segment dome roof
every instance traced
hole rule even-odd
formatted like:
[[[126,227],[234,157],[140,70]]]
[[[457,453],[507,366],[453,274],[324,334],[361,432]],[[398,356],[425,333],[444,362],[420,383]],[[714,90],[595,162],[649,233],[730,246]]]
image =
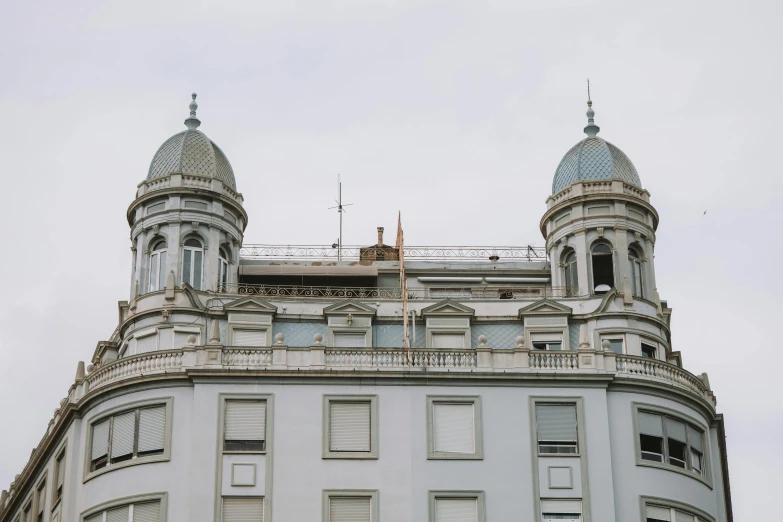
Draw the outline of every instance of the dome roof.
[[[617,179],[641,188],[640,178],[634,166],[626,154],[614,145],[596,136],[600,129],[594,122],[593,117],[592,102],[588,102],[588,124],[584,131],[589,136],[578,143],[567,152],[558,166],[552,183],[552,195],[578,181],[587,180],[608,180]]]
[[[236,191],[235,179],[232,167],[222,150],[203,133],[197,129],[201,122],[196,118],[197,105],[195,101],[196,94],[192,94],[193,100],[190,105],[190,117],[184,121],[188,129],[173,136],[164,142],[153,157],[146,180],[150,180],[168,175],[172,173],[179,173],[201,177],[218,179]]]

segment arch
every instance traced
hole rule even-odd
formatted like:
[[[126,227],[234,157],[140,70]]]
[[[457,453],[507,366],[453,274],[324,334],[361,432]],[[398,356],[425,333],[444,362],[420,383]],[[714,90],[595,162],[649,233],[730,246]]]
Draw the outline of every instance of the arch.
[[[632,243],[628,249],[629,273],[633,296],[643,298],[645,297],[644,287],[645,283],[643,262],[644,260],[643,254],[644,250],[638,243]]]
[[[182,259],[181,264],[182,284],[187,283],[196,290],[202,290],[204,273],[204,263],[205,259],[204,252],[204,243],[198,235],[193,234],[189,234],[183,237],[182,246]]]
[[[591,259],[593,284],[592,293],[598,294],[602,294],[615,286],[614,262],[613,247],[608,241],[602,240],[598,240],[592,244],[590,249]],[[601,290],[597,290],[600,286]]]
[[[217,284],[218,286],[217,291],[227,291],[229,269],[228,269],[230,258],[230,249],[225,247],[224,245],[221,245],[218,250],[218,273]]]
[[[564,292],[566,297],[574,296],[578,295],[579,288],[577,258],[575,250],[571,248],[566,248],[561,255],[561,265],[563,269]]]
[[[166,280],[166,271],[168,248],[168,243],[166,237],[159,234],[157,234],[149,239],[146,252],[147,261],[146,288],[147,293],[161,290],[165,288]]]

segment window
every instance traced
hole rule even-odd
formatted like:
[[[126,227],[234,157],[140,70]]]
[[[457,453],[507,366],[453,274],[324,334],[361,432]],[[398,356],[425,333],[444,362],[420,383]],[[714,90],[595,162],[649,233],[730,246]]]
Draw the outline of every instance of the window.
[[[323,458],[338,458],[373,459],[378,457],[378,429],[377,396],[324,396],[324,427]]]
[[[432,348],[449,349],[460,349],[465,348],[465,333],[438,333],[434,332],[431,334],[432,342]]]
[[[609,340],[609,349],[614,352],[618,354],[623,354],[624,352],[623,348],[624,344],[623,338],[605,338],[604,340]],[[602,344],[603,346],[603,340]]]
[[[33,506],[32,501],[29,501],[27,505],[23,509],[21,522],[33,522],[32,513],[33,515]]]
[[[611,247],[607,244],[603,243],[597,243],[592,248],[591,254],[593,277],[594,293],[599,294],[605,293],[615,286],[614,280],[613,263],[613,255]]]
[[[581,500],[541,500],[542,518],[543,522],[579,522],[581,519]]]
[[[202,290],[203,266],[203,249],[201,243],[195,239],[189,239],[184,242],[183,251],[182,274],[182,282],[190,284],[195,290]]]
[[[642,342],[641,345],[641,351],[642,357],[646,358],[655,359],[657,358],[657,350],[655,346]]]
[[[430,522],[482,522],[485,520],[484,511],[484,493],[481,491],[430,491]]]
[[[222,517],[221,522],[263,522],[264,506],[264,497],[223,497],[222,502]]]
[[[166,282],[166,264],[167,244],[161,240],[155,244],[151,250],[149,257],[148,288],[148,292],[153,292],[165,288]]]
[[[228,279],[228,257],[224,248],[219,248],[218,265],[218,291],[224,291],[227,289]]]
[[[242,452],[262,452],[266,450],[266,412],[267,402],[263,400],[226,400],[225,405],[224,428],[224,450]]]
[[[366,347],[366,332],[333,332],[333,341],[334,347],[345,348],[362,348]]]
[[[649,504],[645,504],[645,510],[646,522],[706,522],[706,519],[700,517],[683,510],[661,505]]]
[[[638,249],[632,246],[628,251],[628,256],[630,267],[632,290],[634,296],[644,298],[644,282],[642,266],[642,257],[639,253]]]
[[[538,350],[562,350],[562,342],[556,341],[541,341],[535,342],[534,340],[533,345],[533,349]]]
[[[563,261],[564,271],[564,281],[566,296],[578,296],[578,285],[577,258],[575,253],[573,250],[569,250],[566,254]]]
[[[36,489],[35,510],[35,522],[44,522],[44,515],[46,498],[45,494],[46,490],[46,483],[45,478],[38,486]]]
[[[138,502],[109,508],[90,515],[84,518],[84,522],[160,522],[162,518],[161,511],[161,500]]]
[[[234,346],[259,347],[267,346],[266,333],[266,329],[250,328],[245,328],[231,327],[231,345]]]
[[[703,431],[690,424],[679,419],[658,413],[643,411],[638,411],[637,415],[639,435],[640,459],[644,461],[655,462],[687,470],[699,475],[705,475],[704,464],[704,454]]]
[[[532,349],[537,350],[556,350],[558,351],[563,349],[563,332],[532,332],[530,335]]]
[[[91,435],[90,472],[127,461],[164,454],[165,444],[167,408],[164,404],[122,412],[103,419],[93,424]]]
[[[55,484],[53,500],[53,504],[57,503],[62,499],[65,473],[65,448],[58,455],[55,460]]]
[[[537,403],[535,407],[535,411],[538,445],[538,451],[540,455],[551,454],[578,454],[577,421],[576,404],[547,404]]]
[[[342,490],[338,491],[324,491],[324,514],[323,518],[324,522],[378,522],[377,491],[369,490],[363,490],[347,491]]]
[[[456,396],[442,397],[427,397],[428,407],[428,459],[479,459],[483,458],[481,424],[481,404],[480,397],[460,397]]]

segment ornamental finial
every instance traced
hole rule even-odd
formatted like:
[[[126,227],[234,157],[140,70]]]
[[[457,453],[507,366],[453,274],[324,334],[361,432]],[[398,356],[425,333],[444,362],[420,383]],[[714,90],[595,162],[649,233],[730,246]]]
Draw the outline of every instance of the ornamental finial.
[[[192,96],[192,100],[189,106],[190,112],[189,117],[185,120],[185,124],[190,130],[194,130],[200,126],[201,122],[196,116],[196,111],[198,107],[196,100],[197,94],[193,92]]]
[[[601,128],[594,123],[594,116],[595,112],[592,108],[592,104],[590,92],[590,83],[588,78],[587,80],[588,102],[587,100],[588,109],[586,114],[588,119],[588,125],[584,128],[584,132],[590,137],[592,138],[596,136]]]

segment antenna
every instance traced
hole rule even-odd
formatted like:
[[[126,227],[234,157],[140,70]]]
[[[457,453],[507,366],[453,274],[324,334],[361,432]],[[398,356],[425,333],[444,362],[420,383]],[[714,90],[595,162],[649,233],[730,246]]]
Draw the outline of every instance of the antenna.
[[[344,207],[353,205],[351,204],[343,204],[342,199],[341,192],[342,194],[340,176],[338,173],[338,198],[334,201],[338,204],[333,207],[329,207],[329,209],[337,209],[339,216],[339,236],[337,244],[338,252],[338,261],[342,260],[342,249],[343,243],[342,239],[343,219],[343,213],[346,211]]]
[[[591,100],[590,91],[590,81],[588,77],[587,79],[587,84],[588,102],[592,101]]]

